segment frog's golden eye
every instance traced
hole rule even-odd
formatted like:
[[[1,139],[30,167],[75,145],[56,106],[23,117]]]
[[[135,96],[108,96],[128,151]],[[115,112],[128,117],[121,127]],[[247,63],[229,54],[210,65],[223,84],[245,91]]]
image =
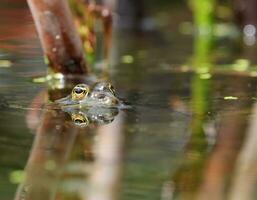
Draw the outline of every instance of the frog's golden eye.
[[[115,90],[112,84],[108,83],[108,87],[112,94],[115,95]]]
[[[75,113],[71,115],[72,121],[77,125],[81,127],[85,127],[89,125],[89,121],[87,117],[84,115],[80,113]]]
[[[96,83],[93,90],[96,91],[105,92],[109,92],[113,95],[115,96],[115,92],[116,93],[114,88],[111,83],[107,82],[99,82],[97,83]]]
[[[88,94],[89,92],[89,86],[85,84],[79,84],[75,86],[72,91],[72,100],[78,100],[76,101],[84,99]]]

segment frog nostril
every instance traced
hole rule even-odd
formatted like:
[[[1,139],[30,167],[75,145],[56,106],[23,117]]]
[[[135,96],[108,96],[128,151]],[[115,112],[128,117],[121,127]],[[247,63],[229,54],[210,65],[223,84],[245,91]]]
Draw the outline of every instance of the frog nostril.
[[[113,105],[116,105],[120,102],[116,99],[113,100]]]
[[[98,97],[100,99],[104,99],[105,97],[105,95],[103,94],[99,94]]]

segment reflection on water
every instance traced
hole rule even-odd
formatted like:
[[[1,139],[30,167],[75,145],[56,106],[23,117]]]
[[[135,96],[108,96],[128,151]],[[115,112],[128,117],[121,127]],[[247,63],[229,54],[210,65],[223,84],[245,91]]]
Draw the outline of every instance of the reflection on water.
[[[102,199],[106,200],[125,199],[160,199],[164,200],[179,199],[254,199],[256,188],[256,112],[256,78],[239,73],[196,74],[188,72],[171,71],[167,63],[183,64],[191,54],[189,50],[193,44],[190,38],[174,34],[170,38],[130,36],[126,42],[117,35],[114,41],[113,65],[110,70],[111,79],[120,97],[125,99],[132,105],[132,109],[116,111],[104,110],[75,110],[71,113],[49,107],[48,101],[61,98],[67,95],[64,91],[54,90],[46,91],[46,85],[33,83],[32,79],[45,71],[37,41],[31,39],[30,35],[24,34],[27,39],[20,39],[15,34],[7,40],[0,34],[0,39],[5,41],[1,47],[0,59],[11,61],[12,66],[0,68],[1,95],[0,106],[0,151],[0,199],[30,199],[34,200],[61,199]],[[108,118],[108,123],[91,123],[87,126],[76,126],[71,119],[85,120],[85,116],[91,121],[101,115],[102,119]],[[6,20],[0,20],[0,28],[15,32],[14,28],[19,22],[12,21],[7,27]],[[6,15],[13,15],[14,10],[27,13],[26,7],[19,6]],[[30,25],[31,18],[23,19]],[[15,47],[22,48],[22,51],[14,51]],[[27,26],[18,28],[26,32]]]

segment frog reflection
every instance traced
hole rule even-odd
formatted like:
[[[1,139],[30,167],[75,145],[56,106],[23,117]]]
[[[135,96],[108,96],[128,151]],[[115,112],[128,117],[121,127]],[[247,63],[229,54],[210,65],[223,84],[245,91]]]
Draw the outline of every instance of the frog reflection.
[[[112,122],[119,111],[117,108],[113,108],[109,109],[110,108],[97,107],[99,108],[82,109],[82,110],[77,109],[73,110],[66,111],[68,110],[63,110],[69,113],[74,124],[81,127],[85,127],[89,125],[90,123],[104,125],[102,124],[107,124]]]
[[[81,127],[87,127],[90,123],[105,124],[109,123],[113,121],[115,116],[118,114],[121,103],[119,99],[116,96],[115,91],[113,87],[110,83],[106,82],[100,82],[93,85],[92,89],[86,84],[79,84],[74,87],[70,95],[64,98],[57,100],[56,102],[61,108],[64,112],[69,113],[73,122],[77,125]]]

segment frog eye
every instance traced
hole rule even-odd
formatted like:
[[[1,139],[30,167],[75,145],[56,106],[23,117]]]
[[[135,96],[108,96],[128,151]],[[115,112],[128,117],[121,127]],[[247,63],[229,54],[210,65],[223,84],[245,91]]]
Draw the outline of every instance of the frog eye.
[[[112,84],[108,83],[108,87],[112,94],[115,95],[115,90]]]
[[[85,127],[89,125],[89,121],[87,117],[83,114],[79,113],[76,113],[71,115],[72,120],[74,123],[75,124],[81,127]]]
[[[115,97],[115,90],[112,84],[108,82],[99,82],[95,84],[94,90],[96,91],[105,92],[109,92],[113,94]]]
[[[89,92],[89,86],[85,84],[79,84],[75,86],[72,91],[72,100],[81,100],[87,96]]]

